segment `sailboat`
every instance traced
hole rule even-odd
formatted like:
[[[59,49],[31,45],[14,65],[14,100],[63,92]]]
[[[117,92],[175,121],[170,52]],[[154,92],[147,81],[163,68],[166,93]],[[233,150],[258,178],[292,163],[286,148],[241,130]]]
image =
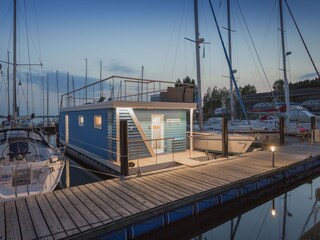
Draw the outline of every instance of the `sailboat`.
[[[17,5],[16,0],[14,0],[13,11],[14,20],[13,31],[13,116],[8,118],[8,120],[2,124],[3,126],[0,132],[0,202],[9,199],[53,191],[59,182],[64,168],[64,149],[54,148],[47,142],[39,131],[29,126],[22,126],[21,123],[26,120],[32,119],[34,115],[27,117],[18,116],[17,106],[16,85],[17,70],[16,51],[16,19]]]
[[[189,140],[194,142],[192,144],[194,149],[201,150],[216,152],[222,152],[222,136],[221,132],[213,131],[201,131],[192,133],[193,137]],[[198,95],[198,109],[199,117],[200,129],[203,129],[202,107],[201,90],[200,65],[200,58],[199,53],[200,43],[204,43],[204,39],[199,39],[198,14],[198,1],[194,0],[194,4],[195,32],[196,54],[197,75]],[[229,153],[237,154],[238,153],[245,153],[249,148],[255,139],[253,136],[244,135],[236,134],[228,134],[228,149]],[[230,70],[231,68],[230,60],[227,58],[229,64]],[[233,74],[231,70],[230,73]]]

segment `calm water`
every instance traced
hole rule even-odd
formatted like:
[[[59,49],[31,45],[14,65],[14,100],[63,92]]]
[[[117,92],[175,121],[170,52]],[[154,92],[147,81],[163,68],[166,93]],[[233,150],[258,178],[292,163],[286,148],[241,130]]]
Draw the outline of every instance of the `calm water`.
[[[319,171],[312,181],[308,178],[288,184],[279,185],[244,198],[239,199],[223,206],[210,209],[202,213],[159,230],[142,237],[139,239],[190,239],[194,240],[233,239],[243,239],[250,240],[261,239],[265,240],[276,239],[298,239],[318,222],[320,218],[319,211],[320,203],[317,199],[315,193],[320,186],[320,173]],[[276,215],[272,217],[272,206],[274,206]]]

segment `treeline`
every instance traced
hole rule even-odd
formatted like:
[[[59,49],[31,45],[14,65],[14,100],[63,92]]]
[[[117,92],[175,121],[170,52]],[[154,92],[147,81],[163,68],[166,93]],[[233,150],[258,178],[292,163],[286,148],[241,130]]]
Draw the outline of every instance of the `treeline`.
[[[214,116],[214,111],[216,108],[225,107],[230,110],[230,94],[229,90],[225,87],[221,88],[214,86],[213,88],[209,87],[204,95],[203,100],[203,113],[206,118]],[[311,88],[320,87],[320,78],[316,78],[312,80],[309,79],[295,83],[289,83],[289,88],[292,89]],[[254,85],[248,84],[242,87],[239,87],[240,94],[242,98],[248,97],[257,93],[257,91]],[[179,78],[176,82],[176,87],[181,86],[184,84],[195,84],[195,80],[187,76],[187,77],[182,80],[182,82]],[[284,81],[281,79],[276,80],[272,86],[274,91],[275,90],[283,91],[284,87]],[[235,93],[234,96],[235,101],[239,100]]]
[[[311,88],[320,87],[320,79],[318,78],[316,78],[312,80],[307,79],[307,80],[300,81],[295,83],[289,83],[289,89],[296,89],[307,88]],[[273,87],[274,90],[283,90],[284,84],[284,83],[283,79],[279,79],[274,82]]]

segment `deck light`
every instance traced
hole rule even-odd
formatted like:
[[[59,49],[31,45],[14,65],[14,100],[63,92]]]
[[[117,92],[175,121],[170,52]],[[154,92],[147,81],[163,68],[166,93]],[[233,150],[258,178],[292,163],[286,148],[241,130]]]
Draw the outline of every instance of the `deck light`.
[[[271,146],[270,148],[272,155],[272,167],[275,167],[274,160],[274,156],[275,146]]]
[[[276,216],[275,202],[273,198],[272,201],[272,207],[271,214],[273,217]]]

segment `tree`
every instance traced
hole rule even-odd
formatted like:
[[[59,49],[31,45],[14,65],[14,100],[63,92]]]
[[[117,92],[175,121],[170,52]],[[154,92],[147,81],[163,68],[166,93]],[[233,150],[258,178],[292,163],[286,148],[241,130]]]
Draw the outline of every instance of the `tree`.
[[[239,90],[242,97],[247,97],[257,93],[257,91],[254,85],[246,84],[248,85],[243,86],[245,87],[240,87]]]
[[[283,79],[279,79],[275,81],[272,87],[273,87],[274,90],[283,91],[284,85],[284,81]]]
[[[230,101],[230,97],[228,89],[225,88],[225,87],[221,89],[218,89],[215,85],[212,89],[209,87],[204,95],[203,102],[203,111],[206,118],[212,117],[214,115],[214,111],[216,108],[220,108],[222,105],[222,100],[226,106],[229,106]]]
[[[178,79],[176,80],[175,87],[179,87],[187,85],[193,85],[191,84],[195,85],[195,80],[190,78],[191,77],[187,76],[182,80],[182,83],[180,79]]]

